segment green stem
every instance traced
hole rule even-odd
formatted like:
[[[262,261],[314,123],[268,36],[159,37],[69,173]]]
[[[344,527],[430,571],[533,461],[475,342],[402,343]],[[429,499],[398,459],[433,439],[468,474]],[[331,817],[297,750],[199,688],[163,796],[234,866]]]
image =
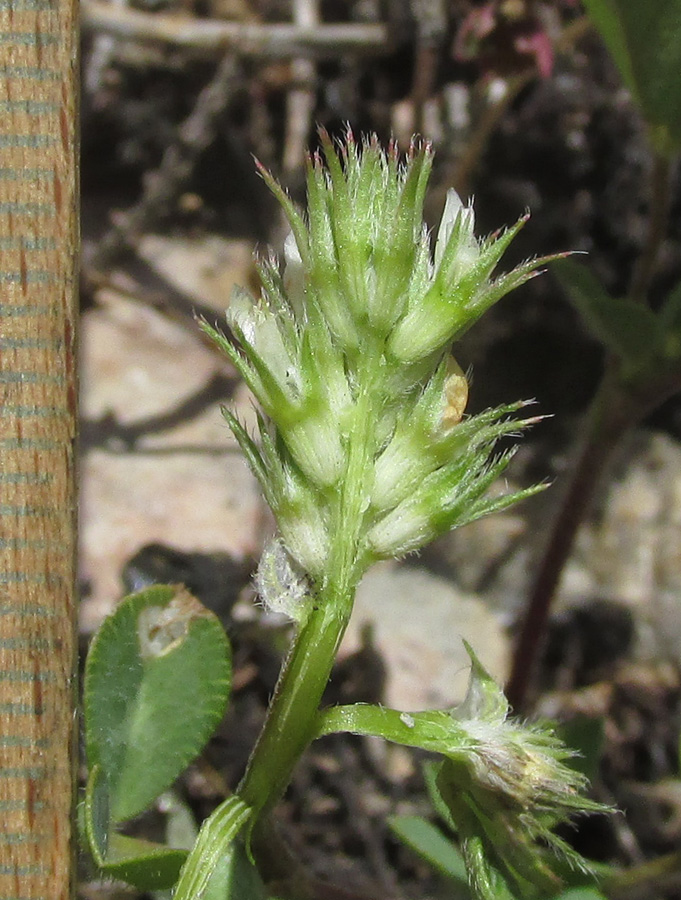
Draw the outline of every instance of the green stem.
[[[445,748],[452,753],[456,748],[466,749],[473,743],[469,732],[446,711],[438,710],[429,710],[408,713],[393,709],[374,705],[357,703],[352,705],[331,707],[318,713],[315,738],[335,733],[348,733],[365,736],[376,736],[395,743],[443,754]]]
[[[370,459],[373,446],[373,418],[371,414],[373,380],[372,361],[379,358],[378,354],[367,353],[368,364],[348,432],[347,466],[333,515],[326,580],[316,593],[314,607],[295,637],[278,682],[263,729],[257,742],[238,792],[241,797],[254,811],[254,817],[266,815],[282,796],[298,760],[315,735],[317,711],[352,610],[356,586],[365,567],[361,558],[361,543]]]
[[[246,824],[251,815],[251,810],[239,797],[230,797],[215,810],[202,824],[197,840],[185,862],[173,895],[174,900],[191,900],[203,896],[213,874],[233,843],[236,837]]]
[[[255,815],[266,814],[277,802],[286,788],[295,765],[312,738],[317,710],[331,671],[340,642],[348,622],[352,597],[332,596],[322,591],[318,598],[318,604],[296,637],[286,660],[269,709],[267,718],[238,791],[240,796],[254,811]]]

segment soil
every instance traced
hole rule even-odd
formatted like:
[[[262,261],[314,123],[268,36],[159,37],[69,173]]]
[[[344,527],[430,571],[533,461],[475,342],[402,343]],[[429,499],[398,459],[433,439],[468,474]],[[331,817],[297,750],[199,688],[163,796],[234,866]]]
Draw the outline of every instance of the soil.
[[[479,232],[487,233],[531,209],[532,217],[509,252],[508,265],[534,255],[571,249],[589,253],[588,262],[610,292],[623,294],[644,240],[651,159],[641,121],[597,37],[588,31],[552,60],[518,51],[517,35],[540,34],[544,50],[582,15],[572,1],[488,3],[495,27],[465,56],[460,35],[483,4],[421,0],[326,0],[319,4],[322,22],[389,22],[392,44],[353,59],[333,55],[301,69],[298,61],[234,54],[217,113],[203,116],[191,133],[182,124],[196,112],[197,100],[224,62],[182,47],[85,32],[83,54],[83,311],[92,323],[109,321],[97,338],[103,348],[127,303],[189,331],[194,312],[218,308],[196,285],[185,289],[148,262],[149,235],[170,241],[178,254],[215,246],[248,247],[240,280],[251,281],[250,247],[281,244],[281,220],[251,161],[254,154],[301,199],[303,154],[283,169],[284,152],[294,153],[296,128],[314,148],[318,124],[338,136],[348,123],[357,134],[406,137],[418,123],[437,151],[429,218],[436,221],[444,190],[453,183],[475,198]],[[634,659],[637,610],[604,600],[564,611],[554,620],[540,678],[539,712],[569,723],[588,717],[600,724],[599,763],[593,771],[595,796],[626,811],[626,816],[589,818],[570,838],[592,859],[631,866],[676,848],[681,837],[681,793],[678,766],[681,684],[677,659]],[[307,754],[277,815],[285,842],[318,880],[318,897],[445,898],[452,890],[394,836],[385,822],[388,815],[408,813],[435,817],[424,792],[421,756],[352,737],[320,740]],[[268,518],[252,501],[240,536],[191,551],[161,527],[107,550],[100,534],[97,560],[109,556],[127,591],[155,581],[184,582],[224,620],[235,649],[235,690],[229,716],[204,754],[175,788],[200,822],[239,779],[271,695],[286,642],[286,629],[258,613],[244,616],[253,566]],[[579,419],[596,388],[603,356],[550,275],[533,281],[483,319],[456,350],[459,364],[474,371],[469,412],[524,397],[536,397],[539,412],[553,414],[526,442],[511,477],[526,482],[560,475]],[[148,413],[131,421],[117,399],[84,409],[83,450],[86,471],[97,453],[162,452],[163,435],[240,392],[232,373],[213,365],[201,347],[202,384],[167,414]],[[291,21],[290,0],[135,0],[125,9],[261,24]],[[384,654],[366,632],[363,645],[339,664],[329,689],[328,702],[383,701],[386,676]],[[681,278],[681,189],[674,182],[670,226],[651,293],[654,306]],[[462,161],[499,91],[523,82],[470,166],[463,172]],[[84,566],[84,633],[105,613],[93,564]],[[645,425],[677,441],[681,433],[681,402],[675,397],[656,411]],[[418,565],[455,579],[443,544],[420,558]],[[299,121],[286,107],[302,73],[309,109]],[[110,896],[112,889],[83,882],[83,897]],[[116,380],[124,376],[111,365],[97,378]],[[84,531],[97,526],[86,508]],[[672,887],[654,896],[681,897]],[[186,470],[203,465],[200,452]],[[537,540],[537,530],[528,529],[523,539]]]

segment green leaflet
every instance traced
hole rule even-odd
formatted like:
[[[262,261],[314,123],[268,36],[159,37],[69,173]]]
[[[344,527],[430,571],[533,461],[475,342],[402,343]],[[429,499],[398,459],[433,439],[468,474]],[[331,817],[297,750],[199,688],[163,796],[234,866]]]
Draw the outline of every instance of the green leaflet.
[[[588,267],[570,260],[563,260],[554,264],[553,269],[561,285],[578,311],[585,325],[592,335],[604,344],[606,348],[619,358],[625,375],[633,375],[651,362],[662,348],[662,330],[657,315],[646,306],[625,298],[614,298],[608,293]]]
[[[671,156],[681,147],[681,47],[681,0],[584,0],[584,4],[619,68],[624,81],[634,97],[651,129],[651,140],[660,154]]]
[[[90,767],[100,766],[108,784],[112,823],[120,822],[141,813],[167,788],[204,746],[224,714],[230,688],[231,672],[229,644],[219,620],[181,587],[158,586],[126,598],[102,626],[93,641],[86,664],[84,696],[86,749]]]
[[[452,840],[446,836],[440,829],[423,817],[414,815],[393,816],[388,819],[388,824],[391,830],[400,840],[445,877],[454,881],[464,892],[458,892],[463,896],[468,897],[466,868],[461,854],[456,848]]]
[[[181,867],[188,855],[186,851],[114,833],[110,829],[108,788],[101,766],[95,765],[90,772],[83,808],[84,829],[90,853],[99,869],[107,876],[128,882],[143,890],[157,890],[172,887],[177,880]]]

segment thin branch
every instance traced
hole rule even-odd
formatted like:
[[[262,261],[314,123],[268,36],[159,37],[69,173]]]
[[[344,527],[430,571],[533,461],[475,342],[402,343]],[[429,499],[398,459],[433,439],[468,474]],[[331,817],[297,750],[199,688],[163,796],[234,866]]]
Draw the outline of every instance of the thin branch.
[[[528,705],[528,695],[535,676],[535,670],[545,638],[551,607],[566,564],[569,558],[579,529],[585,518],[604,469],[623,434],[634,423],[629,415],[629,405],[618,384],[614,370],[610,370],[605,376],[591,405],[580,448],[575,459],[563,496],[559,499],[556,515],[550,527],[546,543],[533,576],[520,633],[514,650],[511,671],[506,687],[506,695],[516,714],[526,712]]]
[[[306,58],[296,58],[291,61],[291,70],[294,86],[287,97],[286,129],[282,165],[283,173],[290,174],[302,166],[315,104],[315,87],[316,69],[313,61]],[[317,30],[320,22],[319,0],[293,0],[293,15],[294,25],[302,29]]]
[[[644,383],[633,387],[622,382],[616,365],[611,361],[593,400],[585,423],[582,441],[563,496],[559,501],[555,518],[550,527],[546,544],[538,564],[530,590],[522,628],[514,651],[511,674],[506,689],[507,697],[517,714],[527,710],[529,693],[538,659],[545,637],[547,623],[553,601],[577,534],[591,506],[595,491],[612,456],[624,435],[638,424],[652,411],[681,390],[681,363],[672,361]]]
[[[84,0],[81,4],[82,25],[85,29],[133,40],[158,42],[218,55],[230,49],[240,56],[256,56],[270,58],[336,58],[350,54],[368,54],[387,53],[391,48],[388,26],[378,23],[355,24],[351,23],[322,25],[312,27],[281,23],[266,24],[199,19],[176,15],[148,13],[95,0]]]
[[[577,534],[591,506],[594,494],[609,461],[624,434],[681,387],[680,375],[674,362],[636,385],[624,380],[616,360],[610,358],[606,363],[606,370],[584,424],[583,437],[564,495],[561,500],[531,586],[518,642],[514,651],[511,673],[507,687],[507,695],[516,712],[524,711],[538,660],[545,637],[550,611]],[[646,304],[661,247],[666,235],[669,217],[670,189],[673,161],[656,154],[651,175],[651,198],[646,242],[634,270],[628,296],[638,302]]]

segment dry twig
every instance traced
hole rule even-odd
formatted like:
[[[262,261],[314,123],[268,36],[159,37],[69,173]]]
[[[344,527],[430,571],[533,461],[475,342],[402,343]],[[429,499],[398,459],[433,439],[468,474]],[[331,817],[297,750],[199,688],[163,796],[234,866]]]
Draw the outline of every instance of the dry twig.
[[[303,159],[315,105],[315,91],[314,87],[316,72],[314,61],[306,58],[297,58],[292,61],[291,70],[294,86],[287,96],[287,112],[286,131],[282,164],[283,171],[288,174],[297,170]],[[318,0],[294,0],[293,7],[294,24],[304,29],[315,29],[319,27],[319,7]]]
[[[390,52],[391,46],[387,25],[371,23],[357,24],[349,23],[321,25],[315,27],[279,23],[263,24],[188,18],[184,16],[148,13],[95,0],[83,0],[81,7],[83,28],[131,40],[159,42],[207,53],[222,54],[229,49],[242,56],[288,59],[293,57],[310,58],[336,58],[350,54],[372,55]]]

